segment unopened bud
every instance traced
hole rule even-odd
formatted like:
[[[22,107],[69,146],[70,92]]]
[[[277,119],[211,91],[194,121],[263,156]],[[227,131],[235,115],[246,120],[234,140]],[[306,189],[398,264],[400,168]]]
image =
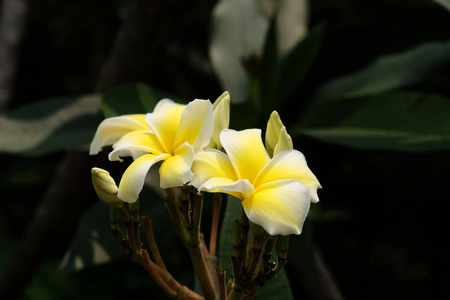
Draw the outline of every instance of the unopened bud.
[[[107,171],[99,168],[92,168],[91,175],[94,188],[100,200],[111,207],[120,208],[123,206],[123,202],[117,196],[118,188],[114,180]]]

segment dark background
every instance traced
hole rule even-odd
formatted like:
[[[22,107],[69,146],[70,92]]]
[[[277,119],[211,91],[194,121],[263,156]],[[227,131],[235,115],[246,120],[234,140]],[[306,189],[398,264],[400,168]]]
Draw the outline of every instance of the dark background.
[[[343,295],[346,299],[445,299],[450,297],[450,282],[446,222],[448,218],[447,195],[450,160],[448,151],[427,153],[357,150],[304,138],[294,141],[295,147],[304,153],[311,168],[319,179],[323,187],[319,194],[321,202],[313,205],[307,226],[312,229],[314,241]],[[5,111],[48,97],[92,93],[106,88],[98,88],[101,69],[110,54],[122,22],[125,1],[88,0],[72,1],[41,0],[29,1],[25,32],[18,57],[13,93]],[[315,0],[310,3],[310,24],[314,25],[323,20],[327,21],[324,41],[316,61],[304,82],[280,112],[285,123],[293,124],[299,111],[307,106],[308,96],[322,84],[333,78],[359,70],[379,56],[399,52],[428,41],[450,41],[450,13],[431,0],[365,0]],[[146,12],[155,19],[149,21],[152,27],[145,31],[149,40],[135,49],[137,57],[130,57],[130,66],[120,83],[140,81],[185,99],[204,98],[215,99],[222,91],[208,63],[209,20],[215,1],[194,0],[190,1],[168,1],[164,4],[149,4],[157,10]],[[39,202],[53,181],[59,164],[66,154],[53,153],[37,157],[0,154],[0,189],[0,233],[2,237],[1,266],[6,266],[18,242],[25,234]],[[124,259],[111,264],[87,269],[54,282],[46,277],[39,282],[31,281],[44,290],[59,287],[52,299],[68,299],[108,297],[121,299],[158,292],[142,270]],[[59,262],[70,243],[80,215],[74,214],[61,237],[42,250],[46,254],[37,259],[50,269]],[[296,299],[319,299],[303,288],[305,275],[300,273],[295,251],[301,244],[301,236],[294,239],[287,269]],[[449,66],[443,66],[411,89],[434,92],[450,96]],[[83,187],[83,205],[78,211],[86,210],[95,200],[93,189]],[[143,61],[141,70],[136,71],[133,61]],[[73,185],[83,185],[87,181],[76,177]],[[175,266],[181,259],[173,256],[172,262]],[[46,274],[38,264],[35,272]],[[30,274],[36,274],[31,267]]]

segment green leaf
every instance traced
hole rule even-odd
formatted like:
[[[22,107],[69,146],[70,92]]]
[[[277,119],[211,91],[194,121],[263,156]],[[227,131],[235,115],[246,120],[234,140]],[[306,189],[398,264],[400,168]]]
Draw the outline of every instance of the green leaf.
[[[213,68],[219,79],[223,88],[229,91],[232,96],[232,101],[236,103],[247,101],[248,78],[245,70],[241,63],[243,58],[249,57],[251,55],[260,57],[269,23],[268,19],[264,15],[257,1],[249,0],[221,0],[215,7],[212,14],[211,35],[211,39],[209,47],[209,51]]]
[[[269,30],[268,30],[265,42],[263,56],[263,62],[261,76],[261,101],[263,102],[255,108],[258,108],[262,104],[263,110],[263,116],[268,115],[270,111],[272,111],[278,95],[279,74],[279,70],[278,51],[277,42],[276,19],[273,19],[270,24]]]
[[[304,134],[328,142],[363,149],[383,149],[409,151],[428,151],[450,149],[450,99],[434,94],[425,94],[410,92],[397,92],[364,98],[350,99],[346,101],[328,102],[320,104],[309,110],[300,124],[298,133]]]
[[[313,28],[305,38],[295,45],[293,49],[282,58],[280,65],[280,75],[279,79],[280,81],[277,95],[278,101],[284,101],[298,87],[313,64],[320,48],[325,27],[325,23],[323,22]]]
[[[96,95],[89,95],[78,97],[62,97],[39,101],[38,103],[26,105],[4,115],[0,116],[0,152],[16,153],[37,155],[77,147],[87,147],[91,141],[96,129],[102,118],[100,112],[100,96]]]
[[[231,252],[232,248],[231,243],[231,230],[234,220],[241,220],[242,209],[241,200],[228,195],[226,210],[220,233],[218,252],[218,265],[224,266],[226,270],[228,279],[232,271],[231,262]],[[277,277],[263,286],[258,288],[255,298],[255,300],[289,300],[293,298],[289,282],[284,270],[282,270]]]
[[[443,42],[439,43],[427,43],[401,53],[385,56],[378,59],[366,68],[359,72],[335,79],[321,88],[314,96],[315,103],[319,103],[323,101],[337,100],[341,100],[378,94],[416,83],[418,82],[433,70],[442,65],[450,60],[450,42]]]
[[[127,114],[132,114],[152,112],[157,102],[164,97],[162,93],[142,83],[130,83],[115,88],[109,91],[102,97],[101,108],[104,114],[105,118]]]
[[[61,264],[61,268],[64,273],[69,273],[81,270],[90,266],[107,263],[124,255],[114,239],[110,231],[109,211],[109,207],[102,202],[98,201],[91,209],[87,211],[79,223],[75,237]],[[158,244],[169,244],[171,239],[176,235],[175,230],[168,229],[166,224],[170,223],[170,217],[166,212],[165,203],[161,196],[150,188],[144,188],[140,195],[140,211],[141,215],[149,215],[155,225],[154,229]]]
[[[450,0],[433,0],[436,2],[440,4],[446,8],[446,9],[450,11]]]

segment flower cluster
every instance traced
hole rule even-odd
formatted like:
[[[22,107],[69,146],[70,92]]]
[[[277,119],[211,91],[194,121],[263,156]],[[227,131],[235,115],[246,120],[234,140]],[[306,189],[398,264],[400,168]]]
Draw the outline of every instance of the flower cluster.
[[[316,177],[310,170],[302,153],[294,149],[291,139],[277,112],[273,112],[268,122],[265,137],[265,143],[263,143],[260,129],[250,129],[239,131],[229,129],[230,97],[226,91],[213,104],[208,100],[195,100],[186,105],[178,104],[169,99],[164,99],[159,102],[152,113],[120,116],[106,119],[99,126],[91,145],[90,154],[97,154],[103,146],[112,145],[113,150],[109,154],[109,159],[115,161],[127,156],[133,157],[133,161],[124,173],[118,187],[117,198],[130,203],[136,202],[143,187],[145,177],[149,169],[159,161],[160,186],[164,189],[190,184],[200,192],[225,193],[240,199],[245,213],[250,221],[261,226],[271,235],[300,234],[311,203],[318,202],[317,190],[321,187]]]

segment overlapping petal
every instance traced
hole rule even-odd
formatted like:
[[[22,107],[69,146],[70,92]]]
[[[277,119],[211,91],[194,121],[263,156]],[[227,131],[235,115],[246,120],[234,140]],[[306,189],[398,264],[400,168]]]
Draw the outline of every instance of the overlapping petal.
[[[164,149],[166,153],[173,154],[174,150],[175,150],[173,146],[180,122],[181,116],[185,105],[178,104],[169,99],[165,99],[160,101],[156,107],[154,112],[146,115],[146,121],[153,131],[155,135]]]
[[[98,154],[103,146],[111,145],[118,141],[122,137],[126,134],[132,131],[137,130],[151,130],[145,120],[145,114],[135,114],[133,115],[127,115],[109,118],[101,122],[95,134],[90,146],[90,155]]]
[[[171,155],[165,154],[155,155],[151,154],[147,154],[142,156],[137,159],[128,167],[124,173],[120,182],[117,197],[123,201],[131,203],[135,202],[138,198],[139,194],[143,187],[144,181],[147,173],[151,166],[160,161],[168,158]]]
[[[316,177],[309,168],[303,154],[296,150],[286,150],[275,156],[264,168],[258,175],[254,183],[255,186],[260,186],[275,181],[283,179],[295,179],[301,182],[305,186],[306,186],[310,194],[311,201],[315,203],[319,201],[317,194],[317,189],[321,188],[320,184]]]
[[[250,221],[263,227],[270,235],[279,235],[300,234],[302,229],[303,224],[310,207],[310,202],[308,189],[304,185],[298,181],[293,179],[285,179],[268,183],[257,188],[255,193],[245,198],[242,203],[244,210]]]
[[[120,160],[120,157],[131,156],[135,159],[138,157],[133,153],[151,153],[157,155],[165,152],[159,140],[151,131],[132,131],[125,135],[117,142],[113,146],[113,151],[109,153],[109,158],[111,161]]]
[[[240,131],[226,129],[221,132],[220,138],[223,146],[227,153],[237,175],[239,179],[246,179],[252,182],[263,167],[268,163],[270,159],[264,146],[261,139],[261,129],[251,129]]]
[[[206,181],[211,178],[218,177],[227,178],[234,182],[234,181],[238,180],[237,176],[229,159],[227,155],[222,152],[215,149],[208,149],[197,154],[196,155],[192,166],[192,170],[195,175],[193,179],[190,184],[197,188]]]
[[[253,193],[255,190],[253,186],[247,179],[243,179],[235,181],[228,178],[220,177],[215,177],[208,180],[199,187],[199,191],[200,190],[211,192],[220,192],[229,194],[234,196],[242,200],[248,195]]]
[[[197,99],[187,104],[182,113],[173,147],[176,148],[183,143],[187,142],[194,147],[194,151],[197,152],[209,143],[213,132],[213,111],[211,102],[208,100],[201,100]]]
[[[194,176],[191,170],[192,165],[194,157],[194,147],[188,144],[189,143],[185,143],[176,149],[174,155],[169,158],[162,163],[159,169],[160,177],[160,186],[165,189],[170,187],[181,186],[186,183],[190,181]]]

